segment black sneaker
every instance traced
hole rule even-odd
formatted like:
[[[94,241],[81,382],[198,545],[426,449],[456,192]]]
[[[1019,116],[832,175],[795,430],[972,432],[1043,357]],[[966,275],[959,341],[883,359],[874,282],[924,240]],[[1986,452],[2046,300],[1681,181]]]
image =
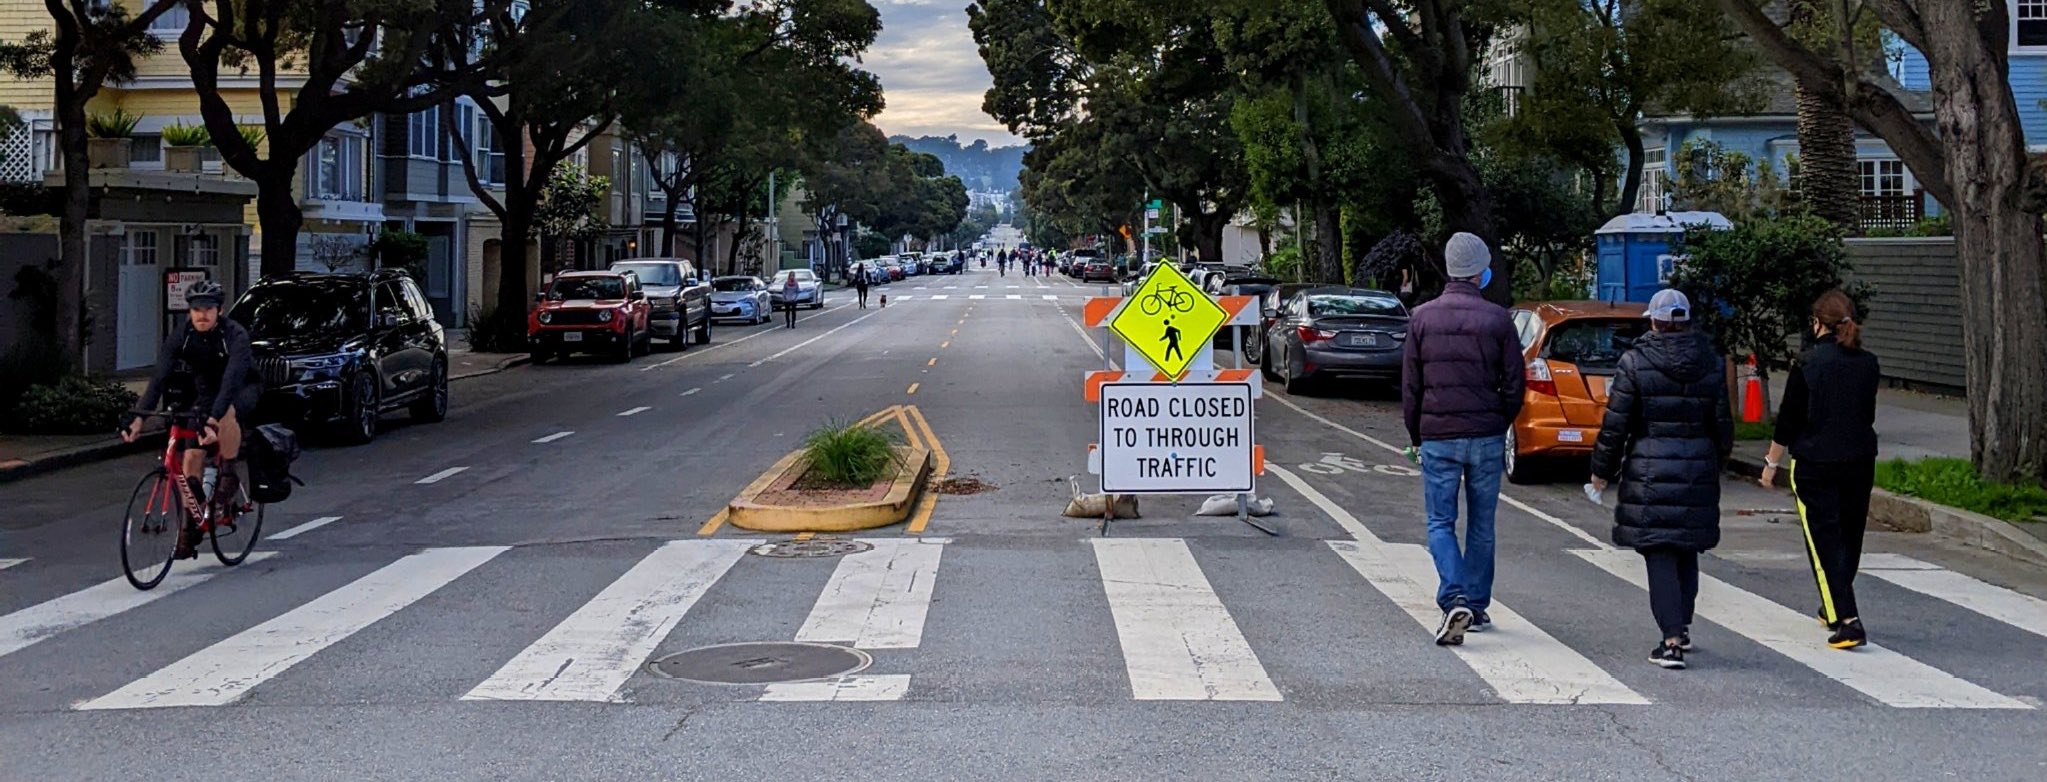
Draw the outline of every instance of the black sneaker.
[[[1828,641],[1829,646],[1838,649],[1847,650],[1862,646],[1868,642],[1865,630],[1857,619],[1851,619],[1840,623]]]
[[[1686,630],[1680,633],[1678,646],[1681,651],[1688,652],[1693,651],[1693,643],[1687,628]]]
[[[1815,617],[1822,626],[1831,631],[1836,630],[1840,627],[1840,623],[1828,620],[1826,614],[1826,609],[1823,607],[1815,611]]]
[[[1445,613],[1444,619],[1435,636],[1436,645],[1461,645],[1475,615],[1469,608],[1463,605],[1456,605]]]
[[[1687,668],[1683,646],[1675,645],[1665,642],[1656,646],[1649,655],[1649,661],[1663,668],[1675,670]]]
[[[1489,631],[1492,627],[1492,622],[1489,616],[1486,612],[1480,611],[1475,613],[1467,632],[1472,633],[1479,633]]]

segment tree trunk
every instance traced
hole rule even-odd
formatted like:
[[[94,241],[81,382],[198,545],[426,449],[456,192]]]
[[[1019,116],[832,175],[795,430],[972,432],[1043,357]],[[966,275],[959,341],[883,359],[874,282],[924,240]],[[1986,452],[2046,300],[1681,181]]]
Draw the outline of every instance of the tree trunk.
[[[83,270],[89,262],[87,254],[87,222],[90,218],[90,176],[83,100],[73,97],[67,102],[60,97],[60,132],[64,170],[63,201],[60,230],[60,254],[53,276],[57,290],[55,334],[64,364],[58,371],[67,373],[75,368],[84,369],[85,324],[89,321],[85,314]],[[69,91],[59,87],[60,96]]]
[[[1467,158],[1442,159],[1433,168],[1432,182],[1443,212],[1444,225],[1448,230],[1472,233],[1482,239],[1491,253],[1492,282],[1482,290],[1488,300],[1504,305],[1511,299],[1513,269],[1499,245],[1494,225],[1494,207],[1492,194],[1483,186],[1477,171]],[[1441,257],[1438,249],[1430,252],[1431,257]]]
[[[1313,240],[1310,246],[1312,252],[1307,259],[1312,268],[1311,276],[1319,281],[1341,284],[1344,280],[1341,256],[1340,231],[1337,216],[1323,185],[1321,154],[1313,132],[1307,107],[1305,77],[1295,79],[1293,94],[1295,119],[1303,154],[1313,217]]]
[[[1859,220],[1859,172],[1857,168],[1854,126],[1844,101],[1809,89],[1802,85],[1795,85],[1796,125],[1800,167],[1797,186],[1803,202],[1812,213],[1834,224],[1844,232],[1853,232]],[[1820,6],[1820,0],[1793,0],[1789,9],[1792,26],[1828,32],[1837,27],[1830,11]]]
[[[261,233],[260,266],[262,276],[287,275],[297,267],[299,233],[303,225],[303,217],[293,187],[293,167],[266,164],[256,182],[258,187],[257,208]]]
[[[532,231],[532,216],[528,207],[521,206],[508,199],[505,213],[501,219],[500,276],[497,314],[509,324],[514,317],[522,324],[531,304],[533,290],[529,281],[532,259],[529,250],[529,241]]]
[[[676,219],[679,212],[679,198],[671,192],[665,200],[663,216],[664,217],[661,235],[663,245],[660,257],[676,257],[676,246],[677,230]]]
[[[1615,127],[1622,138],[1627,152],[1627,167],[1620,185],[1617,203],[1604,212],[1609,219],[1633,211],[1640,196],[1640,188],[1646,165],[1646,152],[1644,142],[1638,128],[1631,121],[1615,123]],[[1603,184],[1595,184],[1594,201],[1603,196]]]
[[[1314,279],[1333,284],[1345,284],[1345,274],[1342,264],[1340,223],[1337,210],[1324,198],[1318,195],[1313,202],[1315,240]]]
[[[1188,221],[1192,224],[1198,261],[1204,263],[1219,264],[1223,261],[1222,244],[1222,234],[1232,215],[1226,212],[1206,212],[1190,209]]]

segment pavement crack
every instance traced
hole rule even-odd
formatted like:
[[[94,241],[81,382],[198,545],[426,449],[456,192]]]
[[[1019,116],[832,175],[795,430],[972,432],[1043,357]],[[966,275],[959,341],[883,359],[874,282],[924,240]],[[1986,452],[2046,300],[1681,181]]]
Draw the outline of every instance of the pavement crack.
[[[686,728],[687,723],[691,720],[695,713],[694,711],[686,711],[662,737],[661,741],[665,743],[673,738]]]
[[[1632,734],[1629,727],[1622,721],[1615,710],[1601,707],[1598,712],[1606,716],[1616,732],[1628,743],[1642,750],[1649,755],[1659,768],[1676,778],[1690,782],[1699,778],[1675,767],[1664,755],[1661,749]]]

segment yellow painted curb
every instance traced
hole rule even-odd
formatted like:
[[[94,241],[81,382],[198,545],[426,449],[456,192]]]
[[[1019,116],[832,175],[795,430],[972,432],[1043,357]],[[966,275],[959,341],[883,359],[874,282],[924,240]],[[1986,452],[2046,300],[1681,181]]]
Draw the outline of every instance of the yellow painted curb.
[[[807,466],[800,450],[785,456],[750,485],[728,505],[727,521],[736,527],[763,532],[847,532],[877,528],[902,522],[910,516],[932,473],[933,455],[929,449],[915,446],[899,446],[895,449],[902,458],[897,475],[888,493],[880,501],[829,506],[779,506],[760,502],[758,498],[783,476]]]

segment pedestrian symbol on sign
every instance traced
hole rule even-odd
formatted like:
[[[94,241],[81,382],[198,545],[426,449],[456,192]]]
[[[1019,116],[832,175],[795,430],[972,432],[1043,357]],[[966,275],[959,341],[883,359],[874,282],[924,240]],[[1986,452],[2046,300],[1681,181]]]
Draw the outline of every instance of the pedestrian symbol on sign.
[[[1166,360],[1171,361],[1177,358],[1185,360],[1180,345],[1180,330],[1172,326],[1172,319],[1166,319],[1164,333],[1162,338],[1167,344],[1165,355]]]

